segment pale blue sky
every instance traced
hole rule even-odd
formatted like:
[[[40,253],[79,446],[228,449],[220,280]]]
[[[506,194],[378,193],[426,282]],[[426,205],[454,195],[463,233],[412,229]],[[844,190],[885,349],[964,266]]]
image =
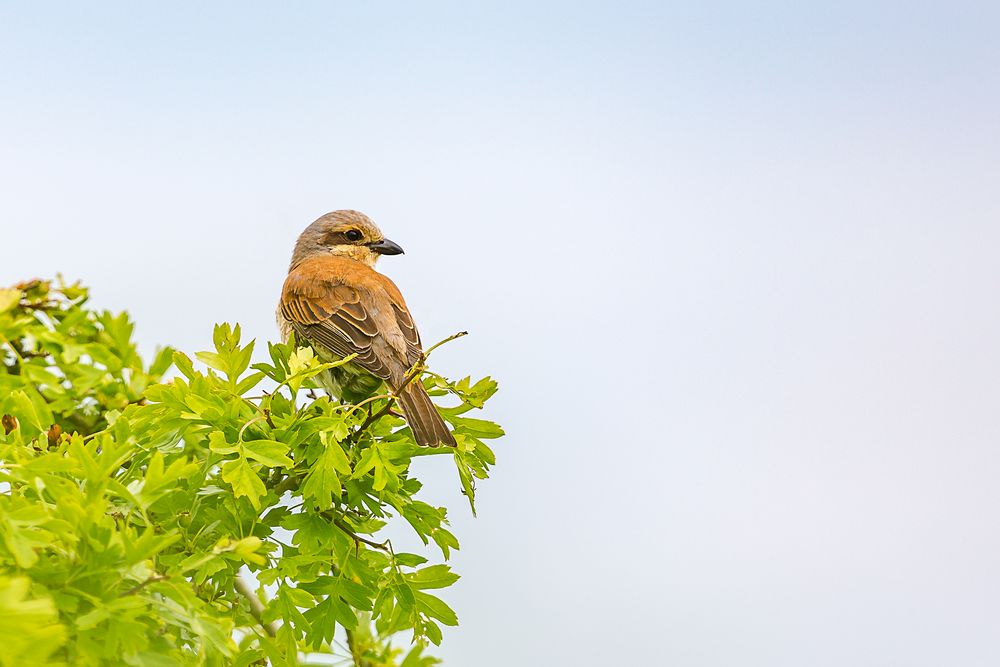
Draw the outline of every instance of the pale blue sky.
[[[450,470],[427,469],[433,498],[453,504],[462,580],[448,598],[462,619],[439,652],[451,666],[588,665],[911,667],[1000,665],[1000,315],[996,293],[1000,277],[1000,4],[955,2],[719,3],[214,3],[0,3],[0,283],[61,272],[92,284],[97,304],[133,312],[142,344],[203,349],[217,320],[240,321],[250,337],[274,339],[273,310],[294,237],[328,209],[356,208],[369,214],[408,252],[379,266],[401,285],[427,341],[467,328],[472,335],[435,354],[436,369],[453,376],[492,373],[503,385],[490,413],[507,428],[494,478],[480,487],[480,518],[468,518]]]

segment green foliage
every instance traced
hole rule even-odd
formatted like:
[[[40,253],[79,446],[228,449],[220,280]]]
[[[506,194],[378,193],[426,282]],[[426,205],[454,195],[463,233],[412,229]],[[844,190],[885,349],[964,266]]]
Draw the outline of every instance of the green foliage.
[[[251,365],[254,343],[242,344],[239,326],[218,325],[214,332],[215,350],[194,355],[208,368],[200,371],[189,356],[164,348],[145,366],[132,342],[133,324],[126,315],[88,310],[84,287],[33,281],[0,293],[0,665],[306,665],[312,654],[332,654],[364,666],[424,667],[439,663],[423,651],[441,640],[441,626],[458,625],[456,613],[436,594],[459,579],[446,564],[428,564],[436,551],[446,560],[459,543],[448,527],[446,510],[418,499],[421,483],[410,473],[412,459],[424,456],[451,458],[473,510],[476,479],[484,479],[496,459],[485,441],[504,434],[494,423],[465,416],[497,391],[492,379],[452,382],[426,371],[422,381],[432,394],[458,397],[458,405],[441,410],[457,434],[458,448],[418,448],[404,422],[391,411],[391,396],[375,396],[357,405],[344,405],[312,391],[315,376],[328,368],[306,348],[269,344],[269,362]],[[375,534],[391,521],[404,521],[433,553],[401,553]],[[162,379],[172,364],[177,370],[173,380]]]

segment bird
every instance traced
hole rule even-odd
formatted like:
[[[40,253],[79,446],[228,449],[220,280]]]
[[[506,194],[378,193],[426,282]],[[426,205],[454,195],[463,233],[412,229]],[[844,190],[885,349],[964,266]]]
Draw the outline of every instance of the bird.
[[[409,377],[410,369],[423,360],[423,353],[419,333],[399,289],[389,278],[374,269],[379,257],[403,254],[403,249],[385,236],[369,217],[355,210],[337,210],[319,217],[301,233],[295,244],[277,311],[277,318],[282,340],[287,342],[294,333],[297,341],[307,341],[315,350],[319,358],[328,361],[338,360],[357,354],[349,363],[329,370],[322,382],[328,391],[342,401],[355,403],[375,394],[385,382],[401,406],[417,444],[423,446],[456,445],[456,441],[418,378]]]

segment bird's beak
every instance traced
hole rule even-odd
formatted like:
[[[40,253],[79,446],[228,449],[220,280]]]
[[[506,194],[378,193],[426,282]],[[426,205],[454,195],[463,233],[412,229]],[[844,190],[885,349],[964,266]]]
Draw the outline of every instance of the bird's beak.
[[[375,252],[382,255],[396,255],[404,253],[403,249],[396,243],[388,239],[383,239],[379,241],[370,243],[367,245]]]

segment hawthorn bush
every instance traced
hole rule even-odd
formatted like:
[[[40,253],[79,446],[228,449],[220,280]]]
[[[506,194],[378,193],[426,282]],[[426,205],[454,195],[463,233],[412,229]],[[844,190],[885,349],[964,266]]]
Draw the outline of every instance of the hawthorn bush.
[[[456,406],[441,410],[455,431],[458,448],[419,448],[384,394],[350,406],[313,392],[313,377],[327,368],[306,346],[269,344],[269,363],[250,364],[255,342],[242,343],[239,326],[217,325],[213,350],[193,356],[162,348],[147,365],[138,356],[128,315],[88,309],[86,288],[35,280],[0,293],[0,665],[249,665],[352,664],[360,666],[422,667],[440,662],[424,652],[442,639],[440,625],[457,625],[456,613],[435,593],[459,579],[446,563],[429,564],[433,554],[444,560],[460,545],[448,528],[446,509],[419,500],[422,483],[411,474],[411,460],[422,455],[450,459],[474,512],[475,480],[486,478],[495,456],[485,441],[503,435],[498,425],[466,415],[483,406],[498,388],[490,378],[453,382],[420,367],[420,379],[432,395],[457,397]],[[425,554],[399,552],[377,533],[390,522],[405,522],[428,547]]]

